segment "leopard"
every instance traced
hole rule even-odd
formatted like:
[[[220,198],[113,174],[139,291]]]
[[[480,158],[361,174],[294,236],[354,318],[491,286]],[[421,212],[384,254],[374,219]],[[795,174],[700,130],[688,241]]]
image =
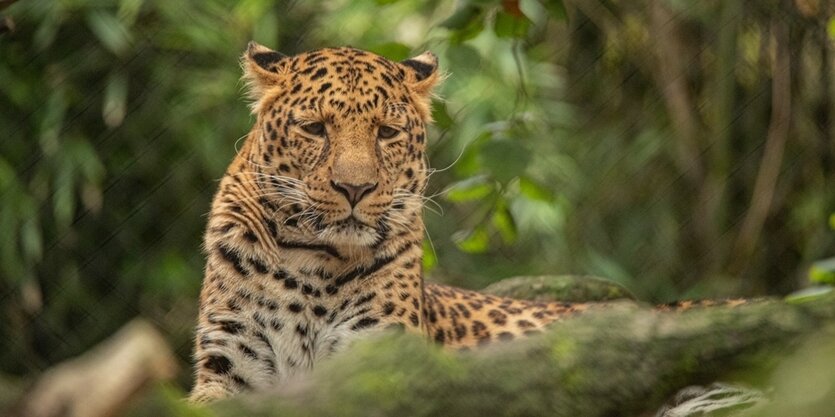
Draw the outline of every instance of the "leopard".
[[[221,180],[213,199],[203,242],[206,258],[194,344],[195,381],[189,400],[201,404],[247,391],[263,391],[306,371],[356,340],[395,325],[450,349],[465,350],[540,333],[551,323],[584,311],[595,303],[540,302],[507,298],[424,281],[423,263],[424,226],[422,212],[430,169],[426,152],[434,89],[445,76],[439,69],[437,56],[430,51],[399,61],[351,47],[325,48],[288,56],[252,41],[240,59],[254,123]]]

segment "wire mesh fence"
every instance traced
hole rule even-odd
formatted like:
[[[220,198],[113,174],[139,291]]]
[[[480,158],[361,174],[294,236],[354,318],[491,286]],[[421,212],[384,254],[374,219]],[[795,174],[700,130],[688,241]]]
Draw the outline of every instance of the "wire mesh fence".
[[[158,0],[58,1],[0,2],[0,132],[0,292],[4,320],[0,321],[0,373],[24,380],[93,346],[137,315],[155,322],[188,370],[203,262],[201,239],[211,198],[239,140],[254,122],[241,89],[239,57],[250,39],[290,54],[326,46],[352,45],[399,60],[429,49],[439,55],[447,78],[433,104],[434,125],[430,140],[430,195],[444,215],[427,212],[426,268],[429,278],[475,289],[512,275],[571,273],[601,275],[623,284],[642,299],[661,302],[686,297],[783,294],[805,285],[810,265],[833,254],[835,198],[835,141],[833,137],[833,6],[829,1],[707,2],[575,0],[569,1],[309,1],[173,1]],[[184,370],[177,383],[187,391],[191,375]]]

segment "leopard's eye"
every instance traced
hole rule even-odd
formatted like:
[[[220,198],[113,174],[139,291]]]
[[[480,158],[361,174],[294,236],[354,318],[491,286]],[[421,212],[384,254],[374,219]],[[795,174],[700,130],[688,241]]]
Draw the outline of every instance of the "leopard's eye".
[[[378,133],[377,131],[378,138],[387,139],[391,138],[398,134],[399,131],[395,128],[388,126],[383,125],[378,128]]]
[[[324,124],[320,122],[315,122],[302,125],[301,128],[303,130],[307,133],[317,136],[323,136],[326,130]]]

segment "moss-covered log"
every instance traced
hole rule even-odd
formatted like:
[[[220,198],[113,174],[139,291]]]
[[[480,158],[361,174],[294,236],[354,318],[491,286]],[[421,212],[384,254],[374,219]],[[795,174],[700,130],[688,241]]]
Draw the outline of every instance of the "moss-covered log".
[[[804,335],[813,334],[825,323],[835,323],[835,293],[830,293],[792,304],[781,300],[765,300],[734,307],[728,306],[701,308],[683,312],[661,312],[629,302],[620,302],[606,310],[593,311],[558,324],[546,334],[525,341],[509,343],[474,352],[460,353],[444,351],[416,337],[402,334],[385,336],[360,342],[346,352],[325,363],[306,378],[292,381],[276,393],[242,396],[211,406],[218,416],[260,415],[303,416],[433,416],[437,415],[472,416],[595,416],[628,415],[655,408],[673,392],[688,384],[704,382],[735,369],[744,368],[792,345]]]
[[[591,276],[563,275],[545,275],[543,276],[521,276],[504,279],[485,288],[482,292],[499,296],[537,301],[554,301],[577,302],[606,301],[620,299],[637,299],[632,293],[621,285],[607,279]]]

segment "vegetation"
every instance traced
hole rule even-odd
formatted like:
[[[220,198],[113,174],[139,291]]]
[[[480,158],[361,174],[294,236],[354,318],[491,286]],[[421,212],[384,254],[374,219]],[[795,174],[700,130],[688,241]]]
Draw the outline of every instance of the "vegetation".
[[[427,49],[437,53],[448,76],[435,102],[430,161],[434,167],[427,208],[426,266],[430,279],[478,289],[510,275],[589,274],[611,278],[645,301],[668,301],[681,298],[784,294],[806,285],[809,274],[819,282],[835,283],[835,231],[835,154],[833,43],[835,39],[835,7],[826,0],[681,1],[677,0],[469,0],[245,1],[201,0],[27,0],[0,10],[0,205],[0,288],[4,320],[0,321],[0,373],[26,378],[97,343],[135,316],[144,316],[161,328],[187,370],[202,267],[201,235],[212,192],[252,121],[243,98],[238,57],[251,39],[289,54],[318,47],[351,44],[398,60]],[[187,389],[190,374],[182,371],[177,389]]]

